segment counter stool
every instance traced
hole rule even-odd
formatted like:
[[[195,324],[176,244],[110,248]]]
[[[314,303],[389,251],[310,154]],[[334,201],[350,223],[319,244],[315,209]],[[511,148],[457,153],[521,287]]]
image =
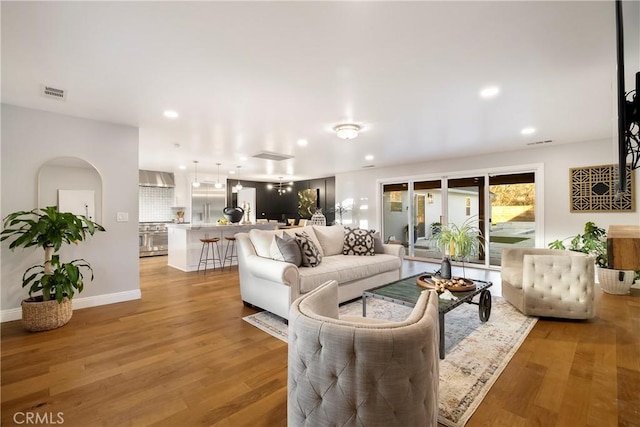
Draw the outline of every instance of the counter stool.
[[[227,242],[225,252],[225,256],[223,260],[222,268],[224,269],[227,259],[229,262],[229,269],[231,269],[232,264],[234,257],[237,262],[237,252],[234,253],[235,249],[236,238],[233,236],[230,237],[226,236],[225,239]]]
[[[220,264],[222,268],[222,262],[220,256],[220,248],[218,243],[221,239],[217,237],[212,238],[201,238],[200,240],[203,244],[201,251],[200,261],[198,267],[198,273],[200,270],[200,266],[204,263],[204,273],[206,276],[207,264],[210,259],[213,263],[213,269],[215,272],[216,264],[215,266],[216,259]],[[209,256],[209,251],[211,248],[211,259]],[[216,254],[216,249],[217,251],[217,257]]]

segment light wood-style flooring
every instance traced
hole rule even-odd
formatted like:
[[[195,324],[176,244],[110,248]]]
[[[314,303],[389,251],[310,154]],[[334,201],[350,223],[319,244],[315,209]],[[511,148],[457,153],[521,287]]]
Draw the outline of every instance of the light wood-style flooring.
[[[241,320],[253,311],[240,301],[237,269],[206,274],[186,273],[167,267],[165,257],[141,259],[141,300],[77,310],[69,324],[56,330],[38,333],[24,332],[19,322],[3,323],[1,329],[1,426],[17,425],[13,418],[24,425],[26,413],[36,413],[68,426],[286,426],[287,345]],[[467,426],[640,426],[640,290],[629,296],[598,295],[598,318],[588,322],[540,320],[470,420]]]

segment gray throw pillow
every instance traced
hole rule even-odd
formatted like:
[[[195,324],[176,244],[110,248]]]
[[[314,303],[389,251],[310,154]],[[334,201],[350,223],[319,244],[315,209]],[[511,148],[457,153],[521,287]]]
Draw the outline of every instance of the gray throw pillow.
[[[299,246],[302,257],[302,266],[307,267],[315,267],[321,264],[322,259],[322,255],[315,244],[306,232],[300,233],[295,233],[297,242]]]
[[[291,263],[297,266],[300,266],[302,262],[302,257],[299,245],[293,237],[286,233],[285,232],[283,238],[275,235],[270,248],[271,257],[275,260]]]
[[[383,244],[380,232],[374,232],[373,236],[374,240],[374,253],[378,254],[382,254],[385,253]]]

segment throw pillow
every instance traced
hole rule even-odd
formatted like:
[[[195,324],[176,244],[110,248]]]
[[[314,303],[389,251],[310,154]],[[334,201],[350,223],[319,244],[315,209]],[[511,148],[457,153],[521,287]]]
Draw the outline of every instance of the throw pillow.
[[[271,257],[275,260],[291,263],[297,266],[300,266],[302,262],[302,255],[296,239],[285,233],[282,238],[276,235],[275,235],[270,248]]]
[[[296,233],[295,232],[297,244],[299,245],[302,258],[302,266],[307,267],[315,267],[321,264],[322,259],[322,255],[315,244],[306,232]]]
[[[379,254],[383,254],[384,252],[384,248],[380,232],[374,232],[373,236],[374,240],[374,253]]]
[[[345,227],[345,235],[343,249],[343,255],[374,255],[374,230],[353,229]]]

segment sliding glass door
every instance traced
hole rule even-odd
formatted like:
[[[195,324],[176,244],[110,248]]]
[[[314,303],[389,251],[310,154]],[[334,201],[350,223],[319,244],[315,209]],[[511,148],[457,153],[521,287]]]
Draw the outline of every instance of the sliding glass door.
[[[452,179],[447,180],[447,224],[454,224],[459,227],[466,223],[481,230],[485,229],[485,176],[477,176],[473,177]],[[478,264],[485,264],[485,247],[479,245],[479,253],[463,261]],[[477,239],[481,239],[480,235]]]
[[[440,259],[443,255],[435,243],[435,235],[439,230],[441,226],[442,214],[442,179],[428,181],[417,181],[413,183],[414,204],[413,217],[413,227],[414,231],[413,250],[408,252],[412,255],[421,258],[431,258]]]
[[[504,248],[513,247],[535,247],[535,233],[536,229],[535,212],[535,173],[528,173],[496,175],[489,177],[489,185],[491,204],[491,212],[490,219],[491,223],[489,239],[490,245],[490,265],[501,266],[501,253]]]
[[[408,256],[437,262],[443,255],[435,242],[436,235],[443,224],[454,224],[459,227],[466,223],[478,228],[483,233],[478,238],[483,240],[484,245],[477,254],[463,262],[487,266],[500,266],[502,249],[513,246],[535,247],[536,240],[535,193],[536,171],[493,174],[478,174],[474,176],[440,177],[382,184],[383,196],[382,226],[384,240],[402,244],[406,247]]]
[[[382,237],[385,242],[400,243],[407,247],[409,240],[408,228],[409,218],[408,214],[409,208],[409,200],[408,183],[397,183],[393,184],[385,184],[383,187],[383,231],[384,235]]]

